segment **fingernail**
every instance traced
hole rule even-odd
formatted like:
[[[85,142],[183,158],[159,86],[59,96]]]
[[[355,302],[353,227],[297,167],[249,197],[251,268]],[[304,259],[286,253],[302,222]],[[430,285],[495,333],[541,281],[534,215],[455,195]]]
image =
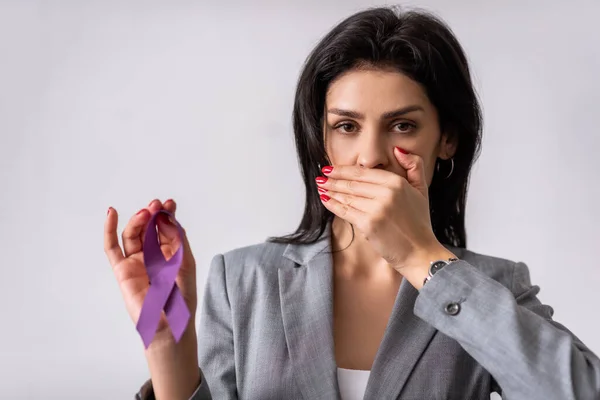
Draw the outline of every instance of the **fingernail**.
[[[113,207],[109,207],[107,211],[107,215],[109,215],[112,208]]]
[[[401,153],[406,154],[411,154],[408,151],[402,148],[396,146],[396,147]]]
[[[322,172],[327,175],[331,173],[333,169],[333,167],[331,166],[326,166],[322,168]]]
[[[328,178],[324,177],[318,177],[315,179],[318,184],[325,184],[327,182]]]
[[[156,199],[152,200],[149,204],[148,207],[151,207],[153,204],[154,203],[158,201],[158,199]]]
[[[318,191],[321,193],[326,193],[328,192],[327,189],[326,189],[319,187],[318,186]]]
[[[144,208],[140,210],[135,214],[138,215],[144,212],[145,211],[147,210]]]
[[[320,198],[323,202],[326,202],[330,200],[330,197],[324,194],[322,194],[321,193]]]
[[[169,199],[165,201],[165,205],[167,202],[171,202],[175,203],[175,201],[173,199]]]

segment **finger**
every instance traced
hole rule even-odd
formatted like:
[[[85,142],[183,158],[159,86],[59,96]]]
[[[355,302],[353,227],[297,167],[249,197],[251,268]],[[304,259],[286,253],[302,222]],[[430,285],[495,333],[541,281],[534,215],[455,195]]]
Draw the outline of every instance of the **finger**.
[[[168,221],[168,217],[164,214],[160,214],[157,219],[159,238],[161,244],[171,244],[174,237],[178,236],[176,227]],[[176,211],[177,205],[173,199],[169,199],[163,203],[163,209],[169,212],[174,216]]]
[[[184,257],[189,259],[190,262],[185,264],[193,267],[193,269],[191,272],[195,273],[195,262],[192,250],[188,239],[187,232],[182,226],[183,235],[182,242],[182,243],[184,251]]]
[[[328,191],[326,195],[331,199],[334,199],[338,202],[344,205],[362,212],[366,214],[371,214],[377,211],[379,201],[376,199],[371,199],[363,197],[350,194],[333,191]]]
[[[402,150],[398,147],[394,147],[394,154],[399,163],[407,172],[407,179],[410,184],[417,189],[428,199],[428,187],[425,174],[423,158],[415,154],[405,153],[407,150]]]
[[[177,209],[177,205],[175,201],[173,199],[169,199],[163,203],[163,208],[168,211],[172,214],[175,215],[176,209]]]
[[[192,274],[195,280],[195,262],[194,258],[185,228],[181,226],[182,235],[179,235],[179,230],[173,225],[171,225],[171,229],[175,229],[177,234],[170,245],[163,246],[163,253],[165,253],[165,257],[168,258],[172,257],[174,253],[178,250],[180,246],[183,246],[183,261],[182,266],[190,267],[192,268],[183,268],[179,271],[185,272],[185,274]],[[166,252],[164,248],[168,248]]]
[[[322,204],[330,211],[337,216],[349,222],[354,225],[359,225],[360,221],[367,215],[364,212],[342,203],[337,200],[336,199],[322,193],[320,196]]]
[[[110,207],[108,211],[104,226],[104,251],[110,263],[113,268],[123,260],[124,256],[118,240],[117,230],[118,220],[118,214],[116,210]]]
[[[384,195],[388,189],[383,186],[354,180],[336,179],[328,177],[317,177],[316,180],[317,186],[328,191],[335,191],[341,193],[345,193],[372,199],[380,197]]]
[[[186,252],[186,243],[189,254],[191,254],[185,233],[185,231],[182,226],[183,233],[184,231],[183,237],[179,234],[179,230],[175,224],[175,220],[171,221],[167,215],[163,214],[159,214],[157,217],[157,223],[159,236],[162,250],[165,257],[168,258],[172,257],[182,244],[183,241],[184,253]],[[175,219],[175,212],[176,214],[177,204],[173,199],[169,199],[163,204],[163,208],[171,213]]]
[[[159,199],[155,199],[150,202],[146,208],[140,210],[139,214],[145,215],[141,220],[137,219],[134,220],[142,224],[140,229],[139,225],[132,225],[138,229],[125,230],[123,239],[126,254],[129,255],[143,250],[143,243],[147,228],[149,217],[153,215],[160,210],[164,209],[174,214],[176,210],[176,204],[171,198],[163,204]],[[166,215],[160,214],[157,219],[159,238],[161,244],[168,244],[169,248],[167,252],[164,251],[166,257],[170,257],[175,251],[178,244],[175,244],[175,250],[171,249],[173,237],[177,236],[176,228],[168,224]],[[128,235],[129,240],[125,240],[125,235]]]
[[[163,209],[163,203],[158,199],[153,199],[146,208],[150,213],[151,214],[153,214],[162,209]]]
[[[322,168],[322,171],[325,176],[335,179],[357,181],[391,187],[392,184],[397,183],[396,179],[397,175],[392,172],[386,170],[373,168],[364,168],[354,165],[336,165],[334,166],[326,166]]]
[[[181,239],[178,228],[175,223],[170,221],[169,217],[162,214],[157,217],[157,225],[160,238],[161,249],[166,259],[168,259],[174,255],[181,245]]]
[[[143,246],[143,242],[142,240],[145,229],[151,215],[147,208],[143,208],[130,219],[122,234],[122,239],[125,257],[129,257],[131,255],[142,251]]]
[[[163,209],[163,205],[161,201],[158,199],[153,199],[148,205],[148,206],[144,208],[147,210],[150,216],[154,215],[159,210]],[[143,243],[145,236],[147,228],[147,223],[150,219],[148,218],[142,228],[139,234],[140,239],[142,248],[143,248]]]

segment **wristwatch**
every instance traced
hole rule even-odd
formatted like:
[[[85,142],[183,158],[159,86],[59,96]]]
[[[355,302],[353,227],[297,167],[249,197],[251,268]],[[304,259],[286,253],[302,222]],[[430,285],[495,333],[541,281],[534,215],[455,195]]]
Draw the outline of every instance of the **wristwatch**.
[[[432,261],[430,264],[428,275],[424,280],[423,285],[425,285],[437,272],[450,263],[459,260],[456,258],[450,258],[446,260],[440,260]]]

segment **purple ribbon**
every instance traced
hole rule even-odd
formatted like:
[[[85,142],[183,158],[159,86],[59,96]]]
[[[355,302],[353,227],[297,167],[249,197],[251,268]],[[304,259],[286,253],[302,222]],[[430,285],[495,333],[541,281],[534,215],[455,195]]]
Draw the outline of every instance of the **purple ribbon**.
[[[174,218],[171,213],[165,210],[159,210],[149,220],[145,235],[143,247],[143,256],[150,282],[150,286],[143,303],[139,319],[136,327],[143,340],[146,350],[150,345],[156,332],[163,310],[165,311],[166,317],[176,342],[180,340],[188,324],[191,314],[179,289],[175,282],[176,277],[183,259],[183,242],[179,247],[176,253],[167,261],[162,252],[157,230],[157,217],[161,212],[171,218],[178,230],[182,242],[184,235],[181,226]]]

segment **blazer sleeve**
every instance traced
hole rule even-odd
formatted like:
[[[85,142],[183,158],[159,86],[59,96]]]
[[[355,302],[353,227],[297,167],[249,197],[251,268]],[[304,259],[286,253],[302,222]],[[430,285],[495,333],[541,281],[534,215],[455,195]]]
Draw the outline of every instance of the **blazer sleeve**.
[[[440,270],[420,291],[414,306],[415,315],[427,322],[446,335],[454,339],[481,365],[489,372],[500,387],[503,399],[535,399],[586,400],[600,399],[600,359],[564,326],[552,319],[553,308],[541,303],[537,296],[540,289],[538,285],[531,285],[529,270],[526,264],[519,262],[513,264],[512,291],[465,261],[459,260]]]
[[[200,325],[198,331],[198,353],[201,377],[201,383],[189,400],[209,400],[216,399],[233,400],[237,399],[231,307],[227,287],[224,259],[222,253],[213,257],[209,270],[204,292],[203,300],[200,310]],[[135,400],[155,400],[151,382],[147,380],[136,395]]]
[[[199,364],[204,378],[203,382],[209,386],[197,396],[189,400],[208,400],[212,398],[227,400],[234,400],[238,398],[237,393],[234,348],[234,339],[231,306],[227,286],[227,277],[224,257],[221,253],[213,257],[206,282],[202,305],[200,309],[200,323],[198,331],[198,350]]]

